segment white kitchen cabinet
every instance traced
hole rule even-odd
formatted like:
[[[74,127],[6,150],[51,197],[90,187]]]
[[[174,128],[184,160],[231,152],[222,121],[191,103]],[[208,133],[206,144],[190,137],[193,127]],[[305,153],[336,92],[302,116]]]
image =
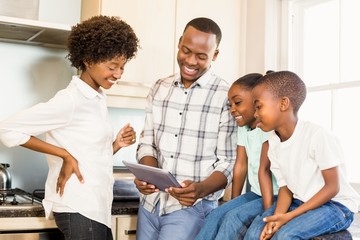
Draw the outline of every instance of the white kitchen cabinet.
[[[114,240],[135,240],[136,238],[136,233],[137,215],[114,215],[113,217],[112,215],[113,226],[112,233],[113,231],[113,236]]]

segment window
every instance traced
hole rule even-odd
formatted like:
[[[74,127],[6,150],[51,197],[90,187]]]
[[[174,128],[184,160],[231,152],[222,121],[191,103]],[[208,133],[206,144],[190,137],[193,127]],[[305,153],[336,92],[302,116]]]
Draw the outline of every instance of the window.
[[[288,69],[297,73],[305,82],[308,88],[308,96],[299,113],[300,118],[315,122],[331,130],[339,137],[344,151],[348,174],[350,182],[360,182],[360,176],[357,172],[360,166],[360,160],[356,150],[358,146],[357,136],[360,136],[360,127],[358,123],[360,119],[360,110],[357,109],[357,105],[360,101],[360,20],[360,16],[357,12],[360,7],[360,0],[291,0],[282,2],[286,7],[286,19],[290,19],[284,26],[283,32],[288,44],[286,65]]]

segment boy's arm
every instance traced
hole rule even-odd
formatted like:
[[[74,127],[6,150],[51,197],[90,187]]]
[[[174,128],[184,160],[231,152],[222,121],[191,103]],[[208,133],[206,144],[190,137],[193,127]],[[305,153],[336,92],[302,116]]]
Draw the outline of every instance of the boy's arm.
[[[264,208],[265,210],[269,208],[273,203],[274,196],[273,194],[272,175],[270,169],[270,161],[268,158],[267,154],[269,145],[268,146],[268,141],[267,141],[263,143],[261,153],[260,160],[260,164],[258,174],[259,181],[263,202]]]
[[[286,217],[286,213],[291,205],[293,193],[289,190],[287,186],[283,186],[279,188],[278,197],[275,210],[274,215],[264,218],[263,221],[267,223],[263,229],[261,234],[260,237],[261,240],[267,239],[271,239],[272,235],[283,225]]]
[[[247,174],[247,157],[245,147],[243,146],[238,145],[237,148],[237,155],[233,170],[233,177],[232,186],[231,199],[232,199],[240,195],[241,195],[242,190],[244,185]]]
[[[299,207],[288,213],[292,219],[308,211],[319,207],[324,204],[330,200],[338,193],[340,188],[339,183],[338,167],[334,167],[332,168],[326,169],[321,171],[322,175],[324,179],[324,186],[311,198]]]

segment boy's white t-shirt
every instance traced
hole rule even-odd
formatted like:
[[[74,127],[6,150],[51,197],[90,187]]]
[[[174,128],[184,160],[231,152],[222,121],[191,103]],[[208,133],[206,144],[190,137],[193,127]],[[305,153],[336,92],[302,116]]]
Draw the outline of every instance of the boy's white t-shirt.
[[[288,140],[281,142],[274,131],[269,138],[269,148],[268,155],[271,162],[271,170],[275,176],[279,187],[286,186],[293,193],[293,197],[304,202],[308,201],[312,197],[324,186],[324,180],[321,171],[334,167],[338,167],[339,174],[340,188],[339,192],[332,200],[339,202],[347,207],[353,212],[357,212],[360,204],[360,197],[347,181],[345,173],[345,169],[342,150],[339,142],[337,138],[323,128],[313,123],[299,120],[293,134]]]

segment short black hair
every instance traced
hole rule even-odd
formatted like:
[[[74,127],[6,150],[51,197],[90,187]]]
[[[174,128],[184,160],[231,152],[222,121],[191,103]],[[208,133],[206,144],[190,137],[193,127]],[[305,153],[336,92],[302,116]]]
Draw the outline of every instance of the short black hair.
[[[297,113],[306,98],[306,85],[298,75],[290,71],[279,71],[277,72],[270,72],[261,78],[257,83],[257,85],[266,85],[270,90],[273,93],[274,97],[286,97],[290,99],[290,103],[293,107],[295,113]]]
[[[73,66],[80,70],[85,70],[85,62],[90,63],[98,63],[110,60],[116,57],[124,56],[127,61],[135,57],[139,46],[138,43],[139,41],[131,26],[124,21],[117,17],[103,16],[101,15],[92,17],[72,27],[68,40],[67,45],[69,52],[67,56]]]
[[[218,47],[221,41],[222,35],[222,34],[221,30],[217,23],[212,20],[208,18],[202,17],[197,18],[193,19],[185,25],[184,33],[188,27],[191,26],[198,30],[202,32],[214,34],[216,35],[216,42]]]

